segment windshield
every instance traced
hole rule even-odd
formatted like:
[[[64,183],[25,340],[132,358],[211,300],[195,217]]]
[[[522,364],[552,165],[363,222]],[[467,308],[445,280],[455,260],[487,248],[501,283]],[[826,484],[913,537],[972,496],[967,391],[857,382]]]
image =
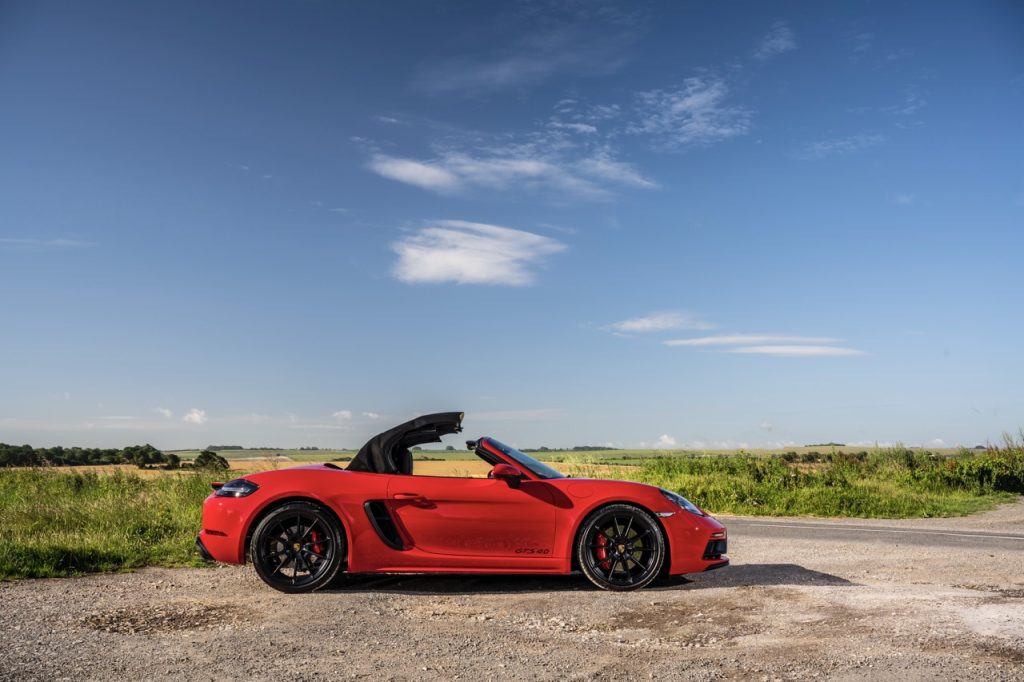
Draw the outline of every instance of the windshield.
[[[565,478],[563,474],[551,467],[516,449],[502,443],[492,438],[488,438],[488,443],[492,445],[497,449],[537,476],[542,479]]]

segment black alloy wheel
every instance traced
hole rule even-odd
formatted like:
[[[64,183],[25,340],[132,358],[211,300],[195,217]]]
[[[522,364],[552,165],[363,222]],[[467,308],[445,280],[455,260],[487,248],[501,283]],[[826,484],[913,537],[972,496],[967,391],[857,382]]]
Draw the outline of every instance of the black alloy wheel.
[[[337,574],[345,556],[345,536],[337,520],[323,508],[309,502],[292,502],[276,508],[261,520],[252,536],[250,552],[256,572],[262,580],[275,589],[289,593],[298,593],[314,591],[330,583]]]
[[[639,508],[625,504],[614,504],[594,511],[583,523],[577,540],[576,555],[580,568],[589,580],[602,589],[616,591],[632,590],[646,586],[657,577],[665,560],[665,540],[659,524],[651,515]]]

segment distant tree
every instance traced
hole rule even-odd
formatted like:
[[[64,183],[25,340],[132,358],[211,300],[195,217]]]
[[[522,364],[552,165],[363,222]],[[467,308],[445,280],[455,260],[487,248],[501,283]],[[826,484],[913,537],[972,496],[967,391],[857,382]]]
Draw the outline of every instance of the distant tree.
[[[218,470],[222,471],[228,469],[229,465],[228,461],[216,453],[210,450],[203,450],[193,461],[192,466],[197,469]]]
[[[450,445],[446,446],[445,450],[450,452],[455,451],[455,450],[454,446]]]
[[[174,453],[170,453],[165,455],[166,462],[164,468],[168,470],[174,470],[180,468],[180,457]]]

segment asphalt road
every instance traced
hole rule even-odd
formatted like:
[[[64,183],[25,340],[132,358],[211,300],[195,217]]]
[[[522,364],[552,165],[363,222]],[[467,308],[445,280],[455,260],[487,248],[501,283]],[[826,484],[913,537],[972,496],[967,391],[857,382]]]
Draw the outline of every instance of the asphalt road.
[[[887,542],[896,545],[908,545],[983,549],[1024,550],[1024,534],[973,530],[925,529],[871,525],[860,525],[842,522],[795,520],[769,520],[722,516],[717,517],[727,528],[730,535],[755,536],[761,538],[798,539],[838,541],[861,541],[871,543]]]

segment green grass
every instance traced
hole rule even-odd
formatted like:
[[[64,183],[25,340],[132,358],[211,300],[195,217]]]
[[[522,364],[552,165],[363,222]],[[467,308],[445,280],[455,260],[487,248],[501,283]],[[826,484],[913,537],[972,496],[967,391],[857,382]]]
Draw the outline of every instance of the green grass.
[[[200,561],[192,548],[200,525],[202,500],[210,493],[210,477],[199,473],[177,474],[143,478],[132,474],[72,473],[38,469],[0,469],[0,579],[27,577],[54,577],[101,571],[115,571],[150,565],[175,566],[198,565]]]

